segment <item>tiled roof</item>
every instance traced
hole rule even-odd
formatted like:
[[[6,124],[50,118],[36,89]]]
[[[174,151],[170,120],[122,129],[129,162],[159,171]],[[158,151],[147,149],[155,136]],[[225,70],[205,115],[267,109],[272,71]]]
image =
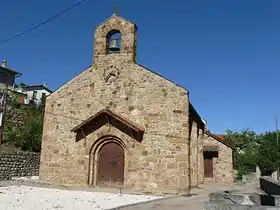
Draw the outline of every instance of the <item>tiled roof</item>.
[[[210,136],[218,141],[223,144],[232,149],[235,149],[233,145],[225,139],[225,135],[221,134],[212,134],[209,130],[205,130],[204,133],[209,136]]]
[[[46,90],[51,93],[54,92],[45,86],[43,85],[31,85],[29,86],[22,86],[21,88],[26,91],[41,90]]]
[[[103,109],[92,116],[78,125],[70,131],[77,133],[80,131],[86,135],[90,134],[90,133],[104,125],[104,124],[109,123],[113,125],[128,135],[140,141],[142,140],[145,129],[126,118],[119,115],[111,110],[107,109]],[[76,138],[77,141],[81,139],[83,137],[79,134]]]
[[[225,135],[223,134],[214,134],[214,135],[223,140],[225,139]]]

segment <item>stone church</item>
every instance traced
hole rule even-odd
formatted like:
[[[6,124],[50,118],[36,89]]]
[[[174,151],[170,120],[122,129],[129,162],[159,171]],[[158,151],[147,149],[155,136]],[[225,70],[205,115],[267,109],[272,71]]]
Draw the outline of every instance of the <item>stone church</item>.
[[[139,192],[162,193],[184,193],[206,181],[233,183],[232,148],[216,136],[205,130],[205,124],[189,100],[189,91],[136,62],[136,38],[137,26],[129,21],[114,14],[95,29],[93,64],[81,73],[47,97],[46,102],[42,143],[40,174],[40,178],[43,182],[68,186],[91,187],[118,187]]]

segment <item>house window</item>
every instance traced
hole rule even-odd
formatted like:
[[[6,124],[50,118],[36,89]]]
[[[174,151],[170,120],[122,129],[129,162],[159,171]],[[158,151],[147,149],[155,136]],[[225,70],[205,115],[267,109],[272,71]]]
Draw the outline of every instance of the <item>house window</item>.
[[[6,73],[2,72],[0,72],[0,83],[6,84]]]
[[[46,98],[46,93],[42,93],[41,98],[41,103],[44,103]]]
[[[33,91],[33,95],[32,98],[33,100],[37,99],[37,91]]]

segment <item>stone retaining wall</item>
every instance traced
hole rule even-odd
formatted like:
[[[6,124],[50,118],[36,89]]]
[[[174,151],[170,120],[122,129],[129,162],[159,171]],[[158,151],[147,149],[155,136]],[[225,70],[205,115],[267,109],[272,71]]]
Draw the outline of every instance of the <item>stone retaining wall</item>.
[[[5,114],[5,119],[7,119],[6,122],[5,121],[7,127],[15,127],[17,128],[23,126],[24,122],[28,117],[28,112],[24,109],[12,107],[12,108],[7,109],[6,113]]]
[[[280,209],[280,208],[273,206],[269,206],[251,205],[233,204],[227,204],[219,202],[205,202],[203,208],[203,210],[276,210]]]
[[[280,182],[275,182],[277,181],[272,180],[272,178],[268,177],[261,177],[260,180],[260,186],[261,190],[262,190],[268,194],[271,195],[280,195]]]
[[[204,205],[204,210],[253,210],[278,209],[280,210],[280,197],[278,196],[273,196],[265,194],[259,193],[235,193],[215,192],[209,194],[209,202],[205,202]]]
[[[40,157],[40,153],[24,152],[0,152],[0,180],[8,180],[14,177],[34,176],[38,176],[39,174]]]

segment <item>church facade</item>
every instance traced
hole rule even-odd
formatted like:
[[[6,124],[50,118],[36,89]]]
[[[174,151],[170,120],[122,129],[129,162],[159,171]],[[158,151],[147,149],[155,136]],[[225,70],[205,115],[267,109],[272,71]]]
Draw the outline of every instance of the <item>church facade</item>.
[[[136,63],[136,38],[137,26],[117,15],[113,15],[96,28],[94,42],[93,64],[81,73],[47,97],[46,102],[42,143],[40,172],[39,176],[42,181],[49,183],[71,186],[90,187],[100,186],[107,187],[119,187],[140,192],[163,193],[184,193],[204,182],[205,163],[204,146],[204,123],[189,100],[189,92],[183,88],[143,66]],[[232,160],[232,155],[225,171],[227,177],[233,177]],[[231,178],[221,180],[217,178],[211,181],[233,182]],[[227,152],[232,152],[231,148],[226,146]]]

